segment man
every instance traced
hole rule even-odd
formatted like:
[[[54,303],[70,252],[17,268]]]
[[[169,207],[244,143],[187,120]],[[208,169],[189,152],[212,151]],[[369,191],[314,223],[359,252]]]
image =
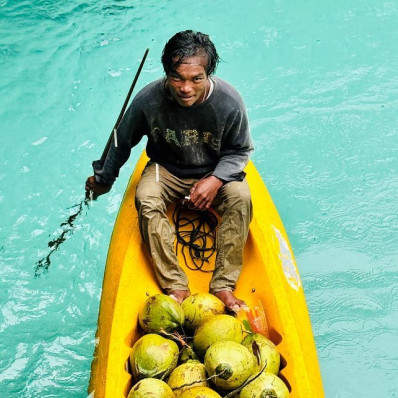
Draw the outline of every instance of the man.
[[[207,35],[189,30],[175,34],[166,44],[162,56],[165,78],[150,83],[137,94],[123,118],[117,131],[117,146],[112,142],[105,161],[93,161],[94,176],[88,177],[85,190],[93,192],[94,198],[109,191],[121,167],[128,159],[132,148],[146,135],[148,140],[146,150],[150,159],[137,186],[135,202],[138,213],[141,234],[152,258],[156,276],[162,289],[179,303],[190,295],[187,277],[179,266],[174,250],[174,234],[166,214],[166,207],[186,196],[190,197],[191,205],[203,211],[211,207],[222,217],[217,236],[217,255],[214,272],[210,284],[210,292],[222,300],[228,309],[235,310],[244,304],[233,293],[242,268],[243,249],[245,244],[252,215],[250,193],[243,170],[253,149],[245,107],[239,94],[227,83],[218,78],[212,76],[219,60],[215,47]]]

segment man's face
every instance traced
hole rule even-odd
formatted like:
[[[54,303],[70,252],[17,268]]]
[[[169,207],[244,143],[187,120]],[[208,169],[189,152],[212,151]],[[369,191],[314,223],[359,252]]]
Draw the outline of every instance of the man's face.
[[[206,94],[208,81],[205,69],[207,60],[206,56],[198,56],[187,57],[178,67],[167,75],[167,85],[173,98],[181,105],[185,107],[188,107],[203,101]]]

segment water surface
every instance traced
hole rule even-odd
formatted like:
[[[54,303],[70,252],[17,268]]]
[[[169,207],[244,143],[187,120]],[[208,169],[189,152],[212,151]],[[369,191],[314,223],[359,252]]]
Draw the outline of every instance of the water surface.
[[[177,31],[190,28],[210,33],[223,60],[216,73],[239,89],[247,106],[256,149],[252,157],[272,195],[293,246],[307,298],[327,398],[396,397],[398,318],[398,212],[397,113],[398,99],[397,2],[376,0],[318,1],[204,1],[196,3],[181,0],[167,1],[14,1],[0,0],[0,86],[2,102],[0,109],[1,142],[0,197],[2,221],[0,225],[0,390],[3,397],[86,397],[104,265],[112,227],[129,176],[143,144],[136,148],[111,192],[80,214],[59,250],[53,253],[48,271],[35,278],[35,264],[50,252],[47,243],[60,236],[66,227],[59,226],[68,219],[82,199],[84,180],[91,173],[90,162],[100,156],[146,47],[151,50],[138,84],[139,88],[162,75],[160,55],[166,40]]]

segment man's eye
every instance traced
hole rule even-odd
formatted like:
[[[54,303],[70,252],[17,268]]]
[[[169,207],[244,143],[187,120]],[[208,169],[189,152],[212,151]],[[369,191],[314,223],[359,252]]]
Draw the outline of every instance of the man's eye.
[[[195,77],[194,80],[195,82],[199,82],[203,80],[203,77]]]
[[[175,82],[178,82],[182,79],[180,77],[176,76],[171,76],[170,79]]]

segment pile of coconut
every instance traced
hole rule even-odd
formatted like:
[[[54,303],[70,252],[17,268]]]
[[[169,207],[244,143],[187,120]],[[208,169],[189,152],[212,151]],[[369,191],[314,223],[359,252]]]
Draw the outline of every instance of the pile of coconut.
[[[130,369],[135,383],[127,398],[142,398],[147,397],[162,398],[288,398],[289,394],[288,388],[278,376],[280,364],[280,355],[274,344],[261,334],[251,333],[245,330],[240,320],[231,315],[225,314],[224,304],[215,296],[205,293],[199,293],[190,296],[180,305],[167,295],[158,294],[148,298],[139,314],[139,323],[145,333],[133,346],[129,358]]]

